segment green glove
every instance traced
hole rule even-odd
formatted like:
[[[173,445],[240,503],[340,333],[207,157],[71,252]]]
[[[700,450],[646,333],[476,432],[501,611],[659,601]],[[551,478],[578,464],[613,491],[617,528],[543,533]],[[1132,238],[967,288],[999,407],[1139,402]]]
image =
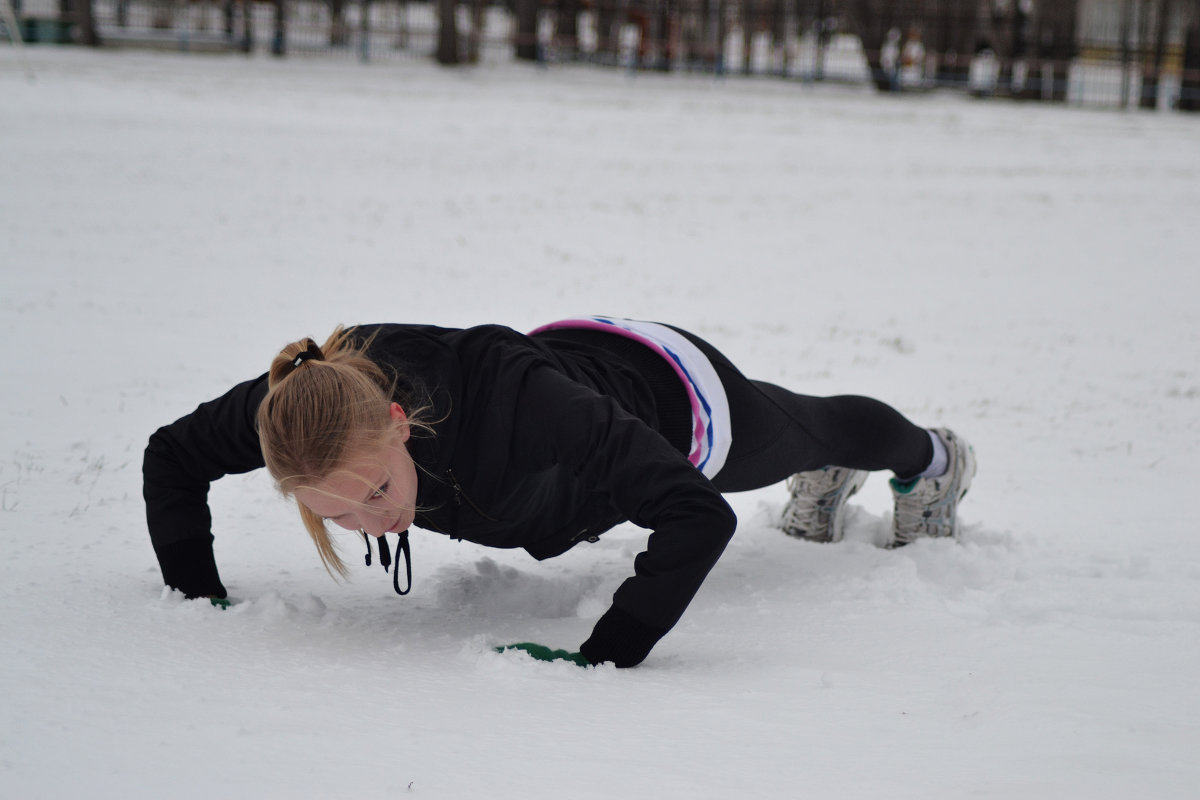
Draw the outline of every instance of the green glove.
[[[222,609],[228,609],[232,603],[228,598],[222,598],[210,597],[210,602],[214,607],[218,607]]]
[[[543,661],[554,661],[559,660],[568,661],[582,667],[587,667],[592,665],[580,652],[570,652],[560,649],[554,649],[535,643],[524,642],[495,648],[496,652],[501,653],[511,650],[523,651],[535,659]]]

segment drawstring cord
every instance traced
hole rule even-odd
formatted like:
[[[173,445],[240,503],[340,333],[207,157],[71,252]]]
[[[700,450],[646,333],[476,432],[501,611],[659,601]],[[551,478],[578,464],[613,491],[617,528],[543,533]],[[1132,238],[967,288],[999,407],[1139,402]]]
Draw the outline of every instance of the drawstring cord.
[[[407,529],[398,534],[397,549],[397,554],[404,556],[406,576],[406,588],[401,590],[399,583],[399,565],[397,557],[396,569],[392,570],[394,591],[401,596],[407,595],[411,591],[412,585],[411,551],[409,541],[409,533]],[[387,573],[392,564],[392,558],[385,534],[377,538],[380,564]],[[370,542],[371,537],[364,531],[360,530],[366,545],[365,564],[369,567],[372,562],[372,556]]]
[[[406,567],[406,587],[402,592],[399,586],[399,567],[398,562],[393,572],[393,586],[396,593],[402,596],[406,595],[411,591],[412,585],[411,553],[409,541],[409,534],[407,529],[398,534],[397,550],[403,554]]]

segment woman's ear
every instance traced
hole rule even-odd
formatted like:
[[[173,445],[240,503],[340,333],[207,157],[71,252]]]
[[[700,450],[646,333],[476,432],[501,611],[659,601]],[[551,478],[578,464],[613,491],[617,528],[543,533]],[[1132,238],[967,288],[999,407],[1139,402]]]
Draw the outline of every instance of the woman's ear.
[[[389,411],[392,421],[396,423],[401,434],[401,441],[405,442],[409,439],[411,431],[407,421],[407,417],[401,406],[397,402],[392,402],[389,407]]]

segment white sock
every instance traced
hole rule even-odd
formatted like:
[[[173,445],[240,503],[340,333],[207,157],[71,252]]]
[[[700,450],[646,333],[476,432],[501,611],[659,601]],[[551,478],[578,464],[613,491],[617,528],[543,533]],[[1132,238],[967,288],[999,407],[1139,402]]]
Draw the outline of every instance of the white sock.
[[[916,477],[921,478],[927,478],[938,477],[944,475],[948,467],[948,454],[944,443],[938,435],[932,431],[927,431],[933,444],[933,457],[927,468]]]

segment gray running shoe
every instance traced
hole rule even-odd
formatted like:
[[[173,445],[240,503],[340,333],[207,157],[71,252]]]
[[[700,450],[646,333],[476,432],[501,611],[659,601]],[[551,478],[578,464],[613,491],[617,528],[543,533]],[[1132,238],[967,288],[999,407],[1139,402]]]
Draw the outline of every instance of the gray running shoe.
[[[788,535],[816,542],[836,542],[842,540],[845,501],[859,490],[869,474],[865,471],[830,466],[822,469],[798,473],[789,478],[787,484],[791,494],[782,516],[781,527]]]
[[[948,459],[947,470],[942,476],[901,481],[892,477],[890,484],[894,498],[893,547],[900,547],[920,538],[942,538],[955,536],[957,504],[966,495],[976,471],[976,463],[973,449],[969,443],[948,429],[940,428],[932,431],[945,443]]]

